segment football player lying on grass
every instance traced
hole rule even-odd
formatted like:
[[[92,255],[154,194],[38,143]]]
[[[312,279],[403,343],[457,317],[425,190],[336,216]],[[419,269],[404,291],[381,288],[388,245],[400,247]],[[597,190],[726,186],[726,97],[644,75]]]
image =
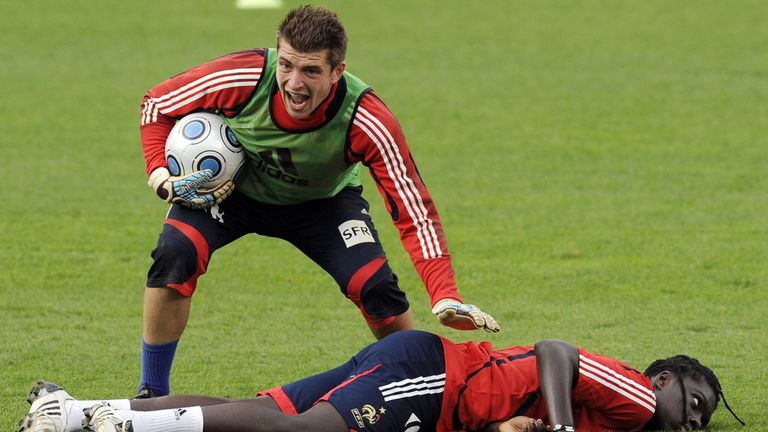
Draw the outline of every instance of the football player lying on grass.
[[[27,399],[32,405],[27,416],[20,421],[20,432],[70,432],[84,428],[97,432],[305,431],[330,432],[367,431],[499,431],[503,432],[562,431],[585,431],[692,430],[704,428],[708,423],[723,393],[714,373],[695,359],[680,355],[653,362],[644,373],[611,358],[590,352],[560,340],[543,340],[532,346],[519,346],[496,350],[487,342],[454,343],[434,334],[409,329],[392,334],[365,348],[346,363],[329,371],[259,393],[256,398],[234,401],[202,396],[167,396],[147,399],[77,400],[56,384],[39,381]]]

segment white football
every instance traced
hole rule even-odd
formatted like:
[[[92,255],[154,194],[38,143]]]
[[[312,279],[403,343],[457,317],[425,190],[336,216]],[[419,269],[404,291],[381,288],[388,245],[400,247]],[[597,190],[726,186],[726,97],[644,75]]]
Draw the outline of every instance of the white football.
[[[199,112],[186,115],[175,124],[166,140],[165,153],[168,169],[172,176],[184,176],[200,170],[208,169],[213,172],[212,179],[202,187],[209,188],[217,186],[227,180],[233,180],[244,163],[245,158],[242,146],[230,129],[218,115],[205,112]]]

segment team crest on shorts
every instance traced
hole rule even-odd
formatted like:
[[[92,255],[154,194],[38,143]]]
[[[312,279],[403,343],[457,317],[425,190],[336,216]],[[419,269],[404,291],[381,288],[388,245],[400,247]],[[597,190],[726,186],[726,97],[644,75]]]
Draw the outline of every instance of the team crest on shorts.
[[[383,406],[377,410],[377,409],[368,403],[359,409],[355,408],[351,410],[352,413],[357,423],[360,428],[365,428],[367,424],[372,425],[377,423],[380,419],[382,415],[386,414],[386,410]]]

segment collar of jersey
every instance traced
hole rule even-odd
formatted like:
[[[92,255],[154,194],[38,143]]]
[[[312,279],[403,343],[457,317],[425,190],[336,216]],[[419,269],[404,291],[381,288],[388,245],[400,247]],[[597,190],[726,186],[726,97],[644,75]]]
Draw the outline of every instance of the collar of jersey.
[[[283,100],[280,96],[276,81],[271,89],[270,106],[270,113],[274,122],[280,129],[292,132],[306,132],[317,129],[323,126],[331,120],[339,110],[346,92],[346,84],[343,78],[333,86],[329,95],[315,110],[310,116],[304,119],[296,119],[290,116],[285,107]]]

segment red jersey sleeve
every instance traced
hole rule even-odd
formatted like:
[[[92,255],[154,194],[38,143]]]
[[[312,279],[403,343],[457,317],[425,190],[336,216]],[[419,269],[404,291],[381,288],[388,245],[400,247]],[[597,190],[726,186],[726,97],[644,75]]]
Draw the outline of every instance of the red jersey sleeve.
[[[656,401],[650,379],[640,372],[614,359],[589,352],[580,348],[578,382],[573,392],[574,414],[577,430],[586,430],[598,432],[619,431],[639,431],[651,418],[655,411]]]
[[[165,141],[177,119],[192,112],[199,111],[219,112],[228,116],[232,116],[239,112],[251,97],[260,80],[262,69],[265,63],[265,50],[250,50],[230,54],[216,59],[170,78],[150,89],[144,97],[141,105],[140,124],[142,147],[148,174],[158,167],[166,165],[164,155]]]
[[[430,296],[432,305],[444,298],[461,299],[458,294],[450,256],[448,252],[444,232],[434,203],[418,172],[402,131],[395,117],[378,97],[371,92],[363,96],[355,113],[350,133],[350,142],[348,157],[351,161],[360,161],[368,167],[395,225],[399,231],[400,238],[425,286]]]

